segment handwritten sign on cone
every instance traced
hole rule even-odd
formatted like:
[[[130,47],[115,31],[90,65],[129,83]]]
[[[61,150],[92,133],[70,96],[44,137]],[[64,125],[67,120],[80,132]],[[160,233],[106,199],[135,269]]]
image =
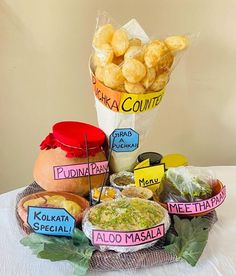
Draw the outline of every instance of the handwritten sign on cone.
[[[157,107],[161,101],[164,93],[165,92],[165,88],[160,91],[143,94],[134,94],[117,91],[111,89],[107,87],[103,84],[95,77],[93,73],[91,73],[91,77],[94,94],[97,99],[107,108],[112,111],[121,113],[132,114],[145,112],[153,109]]]
[[[137,149],[139,145],[139,134],[131,128],[122,128],[118,129],[115,129],[110,136],[110,147],[112,147],[112,150],[116,152],[131,152]]]

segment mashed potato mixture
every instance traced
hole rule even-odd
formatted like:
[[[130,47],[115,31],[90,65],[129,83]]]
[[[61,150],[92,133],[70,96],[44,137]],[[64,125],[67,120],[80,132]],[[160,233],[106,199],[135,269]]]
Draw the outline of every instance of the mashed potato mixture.
[[[149,228],[154,226],[158,224],[162,221],[164,217],[164,213],[162,208],[150,201],[145,200],[136,198],[134,199],[123,199],[117,200],[104,204],[98,205],[91,209],[89,216],[89,221],[95,226],[101,229],[110,230],[121,230],[119,231],[139,230]]]

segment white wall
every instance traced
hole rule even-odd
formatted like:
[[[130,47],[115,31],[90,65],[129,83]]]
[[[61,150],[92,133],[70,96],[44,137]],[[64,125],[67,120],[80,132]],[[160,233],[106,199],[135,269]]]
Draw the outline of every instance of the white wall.
[[[91,41],[95,25],[96,10],[107,10],[121,25],[133,17],[137,18],[149,34],[154,36],[181,33],[200,33],[199,38],[173,73],[166,95],[160,107],[156,123],[150,133],[146,149],[158,151],[162,153],[180,152],[188,156],[191,164],[198,165],[236,165],[236,157],[236,21],[235,16],[236,0],[164,0],[142,0],[138,1],[126,0],[115,1],[105,0],[20,0],[1,0],[0,5],[0,160],[0,193],[31,183],[32,177],[32,167],[38,151],[38,146],[54,122],[62,120],[78,120],[96,124],[96,116],[87,65],[91,47]]]

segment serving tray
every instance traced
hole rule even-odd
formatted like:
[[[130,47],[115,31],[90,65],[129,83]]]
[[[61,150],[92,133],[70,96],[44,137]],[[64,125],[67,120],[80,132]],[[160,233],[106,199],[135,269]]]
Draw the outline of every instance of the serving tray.
[[[155,266],[172,263],[177,261],[175,256],[167,252],[162,248],[165,243],[165,237],[163,237],[152,247],[135,252],[123,253],[119,253],[112,251],[101,252],[99,251],[95,251],[92,256],[90,263],[90,271],[100,271],[123,270],[137,269],[141,268]],[[25,227],[22,221],[17,212],[17,206],[19,201],[24,197],[33,193],[44,191],[35,181],[24,190],[16,196],[16,201],[16,212],[15,210],[17,220],[20,227],[22,229],[28,234],[31,232],[29,228]],[[217,220],[217,215],[215,211],[208,214],[204,217],[209,220],[211,227]],[[169,230],[174,233],[174,228],[172,224]]]

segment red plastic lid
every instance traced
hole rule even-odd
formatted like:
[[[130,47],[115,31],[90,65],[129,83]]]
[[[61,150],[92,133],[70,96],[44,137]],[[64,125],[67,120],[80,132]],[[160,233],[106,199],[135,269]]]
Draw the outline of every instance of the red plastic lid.
[[[89,148],[101,146],[104,142],[106,137],[104,132],[100,129],[92,125],[80,122],[69,121],[66,121],[57,123],[53,126],[53,134],[54,136],[59,142],[68,146],[80,148],[84,148],[85,146],[85,134],[87,137],[88,148]]]
[[[86,157],[86,138],[87,140],[88,154],[94,156],[98,151],[99,153],[102,149],[106,150],[107,146],[105,133],[100,129],[94,126],[80,122],[67,121],[63,122],[56,123],[53,127],[53,133],[51,133],[44,139],[40,145],[41,150],[45,150],[54,149],[59,147],[66,152],[66,157],[72,158],[75,157]]]

